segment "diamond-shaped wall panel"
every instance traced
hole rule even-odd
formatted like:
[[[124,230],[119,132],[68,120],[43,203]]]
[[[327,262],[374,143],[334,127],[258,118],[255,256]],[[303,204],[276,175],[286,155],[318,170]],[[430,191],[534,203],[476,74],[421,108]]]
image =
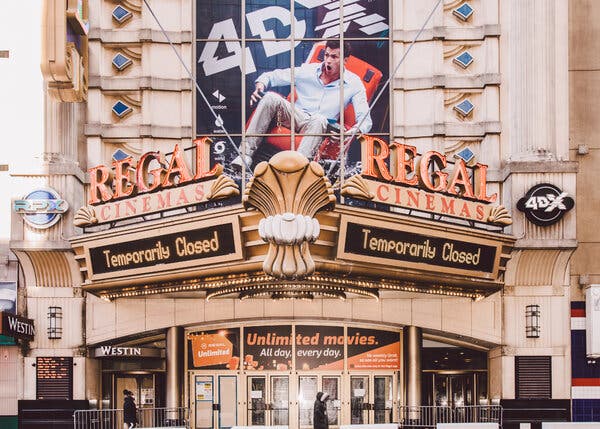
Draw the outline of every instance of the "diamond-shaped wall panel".
[[[131,107],[120,100],[118,100],[112,107],[113,112],[117,117],[122,118],[131,113],[133,109]]]
[[[467,51],[464,51],[464,52],[453,59],[453,62],[458,65],[464,69],[468,68],[472,63],[474,61],[474,57]]]
[[[475,107],[469,99],[465,99],[465,100],[458,104],[454,106],[454,110],[458,112],[462,117],[465,117],[472,113]]]
[[[467,147],[455,154],[456,157],[461,159],[465,161],[465,163],[469,163],[474,157],[475,155],[473,151],[469,148]]]
[[[120,24],[122,24],[128,20],[133,16],[132,12],[120,5],[117,5],[113,10],[112,15],[113,19]]]
[[[453,14],[462,21],[467,21],[473,14],[474,10],[467,1],[457,8],[453,10]]]
[[[125,69],[132,64],[132,60],[128,57],[120,53],[118,53],[113,57],[112,62],[113,66],[119,71],[121,71]]]

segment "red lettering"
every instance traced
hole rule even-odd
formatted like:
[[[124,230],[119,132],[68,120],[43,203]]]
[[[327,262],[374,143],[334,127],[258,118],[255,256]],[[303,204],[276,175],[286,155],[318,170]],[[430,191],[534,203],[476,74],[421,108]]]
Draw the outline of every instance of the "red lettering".
[[[157,194],[158,204],[158,208],[169,208],[171,205],[171,193],[172,192],[168,191],[163,194]]]
[[[391,146],[390,165],[390,169],[393,175],[395,176],[393,180],[396,182],[408,185],[414,186],[418,184],[418,178],[415,174],[411,179],[406,178],[411,174],[415,172],[414,159],[417,155],[417,151],[416,147],[397,143],[393,143]]]
[[[115,191],[113,197],[115,199],[130,196],[134,191],[134,187],[130,180],[131,176],[130,167],[132,167],[133,159],[132,157],[128,157],[122,160],[117,160],[113,161],[113,166],[115,173]]]
[[[193,180],[197,180],[218,175],[222,172],[223,168],[221,164],[217,164],[209,171],[204,170],[209,167],[210,153],[210,146],[212,141],[209,137],[204,137],[199,139],[195,139],[193,142],[195,146],[195,151],[196,155],[195,160],[195,165],[196,173]]]
[[[459,216],[469,218],[471,217],[471,214],[467,203],[465,202],[464,201],[462,208],[461,212],[460,212]]]
[[[488,166],[486,165],[477,163],[474,169],[474,186],[477,199],[486,202],[495,202],[497,198],[497,193],[495,193],[490,196],[487,195],[487,180],[486,175]]]
[[[380,201],[387,201],[389,198],[389,187],[386,185],[381,185],[377,187],[377,196]],[[383,192],[385,189],[386,194],[384,197]]]
[[[194,192],[195,194],[195,200],[199,202],[204,200],[205,199],[204,186],[201,184],[195,186]]]
[[[101,165],[88,170],[90,178],[90,197],[88,201],[89,204],[97,204],[108,201],[112,198],[112,193],[110,188],[112,179],[112,171],[107,167]]]
[[[179,193],[179,197],[176,204],[178,205],[189,204],[189,202],[188,200],[184,189],[181,189]]]
[[[414,207],[418,208],[419,206],[420,192],[418,191],[407,190],[408,202],[408,206],[410,207],[414,205]]]
[[[436,151],[429,151],[422,156],[418,162],[419,180],[422,186],[434,192],[441,192],[447,189],[447,178],[448,174],[442,171],[446,166],[446,158],[440,153]],[[429,171],[430,165],[435,169],[431,174]]]
[[[183,154],[178,143],[177,143],[171,156],[171,161],[162,184],[163,187],[167,187],[186,183],[192,180],[191,174],[183,158]]]
[[[149,202],[150,204],[151,197],[147,196],[146,196],[142,198],[143,207],[142,211],[145,212],[149,212],[151,209]]]
[[[473,188],[471,184],[469,176],[465,162],[460,158],[455,164],[453,175],[450,181],[447,192],[453,195],[461,195],[467,198],[474,198]]]
[[[402,188],[398,187],[395,187],[396,195],[396,204],[401,204],[401,194]]]
[[[135,215],[137,212],[137,210],[135,206],[132,201],[127,201],[125,202],[126,206],[126,215],[128,216]]]
[[[164,166],[166,162],[163,154],[159,152],[147,152],[140,158],[136,172],[136,185],[139,193],[151,192],[159,187],[165,174]],[[150,163],[155,160],[159,165],[159,167],[149,171],[148,170]]]
[[[441,200],[442,205],[441,212],[445,214],[450,214],[454,215],[455,214],[455,210],[454,206],[455,202],[454,200],[449,200],[446,198],[442,197]]]
[[[429,210],[435,210],[435,206],[434,203],[435,199],[435,195],[430,194],[426,194],[426,209]]]
[[[110,214],[110,207],[108,206],[102,206],[100,212],[100,217],[102,220],[106,220],[109,218]]]
[[[388,145],[381,139],[365,135],[360,138],[361,144],[361,159],[363,160],[362,169],[362,174],[371,177],[381,178],[390,181],[393,179],[385,163],[385,159],[389,156],[390,151]]]
[[[485,211],[484,206],[480,205],[477,205],[476,208],[476,219],[480,221],[483,221],[485,218]]]

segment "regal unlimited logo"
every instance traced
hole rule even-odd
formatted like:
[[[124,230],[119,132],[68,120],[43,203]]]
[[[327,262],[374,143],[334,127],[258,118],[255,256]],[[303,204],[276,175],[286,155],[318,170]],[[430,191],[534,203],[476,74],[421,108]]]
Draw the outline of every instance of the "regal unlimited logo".
[[[524,212],[528,220],[537,225],[542,226],[548,226],[558,222],[567,211],[571,210],[574,206],[574,200],[557,187],[551,184],[544,183],[535,186],[530,189],[525,196],[518,201],[517,207],[520,211]]]
[[[56,224],[61,217],[68,209],[68,203],[63,199],[59,195],[56,191],[50,188],[43,188],[31,192],[22,199],[15,200],[13,204],[13,210],[17,213],[21,214],[26,223],[32,227],[38,229],[46,229]]]

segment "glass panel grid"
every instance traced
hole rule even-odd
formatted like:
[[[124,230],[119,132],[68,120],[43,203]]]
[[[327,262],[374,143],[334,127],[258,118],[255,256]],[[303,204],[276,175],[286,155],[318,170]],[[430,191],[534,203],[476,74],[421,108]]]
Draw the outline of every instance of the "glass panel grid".
[[[236,141],[237,148],[223,138],[227,152],[233,154],[224,158],[227,173],[229,161],[240,153],[249,156],[250,168],[278,151],[287,149],[298,150],[324,165],[330,164],[326,170],[341,174],[347,169],[352,172],[360,159],[358,141],[344,142],[353,132],[352,114],[346,110],[351,91],[347,81],[337,88],[334,102],[337,106],[337,113],[324,115],[323,133],[308,130],[291,115],[288,131],[282,132],[274,116],[271,128],[258,134],[268,134],[272,137],[258,139],[260,148],[257,160],[247,139],[253,140],[247,130],[250,119],[254,111],[249,102],[257,80],[263,73],[290,67],[291,80],[286,89],[269,85],[268,91],[276,89],[285,97],[298,92],[305,83],[300,79],[301,67],[321,64],[324,39],[340,39],[354,45],[351,60],[360,64],[358,70],[348,62],[341,72],[351,71],[362,79],[372,101],[389,74],[389,0],[357,0],[349,3],[339,2],[322,3],[282,0],[267,1],[259,0],[235,1],[208,0],[197,3],[196,57],[198,81],[210,103],[220,107],[219,114],[227,131],[242,135],[240,141]],[[370,114],[374,126],[360,127],[367,132],[381,134],[386,138],[389,133],[389,95],[384,93]],[[196,134],[203,135],[218,128],[218,124],[202,98],[197,96]],[[240,96],[224,95],[224,89],[216,87],[226,81]],[[305,103],[290,96],[291,109],[305,109]],[[326,98],[319,106],[329,105]],[[351,158],[347,166],[343,159],[347,157]],[[305,111],[311,116],[315,113],[310,109]],[[342,42],[341,51],[346,51]]]

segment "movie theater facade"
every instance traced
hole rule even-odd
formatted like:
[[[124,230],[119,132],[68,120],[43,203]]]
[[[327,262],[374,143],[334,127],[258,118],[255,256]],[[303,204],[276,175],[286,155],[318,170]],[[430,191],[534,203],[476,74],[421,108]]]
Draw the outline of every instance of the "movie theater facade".
[[[510,3],[524,13],[501,14],[505,1],[444,1],[409,52],[409,48],[435,3],[385,0],[328,1],[184,0],[152,3],[153,11],[139,1],[89,3],[89,71],[85,126],[87,174],[84,200],[68,202],[73,211],[62,220],[74,224],[66,259],[75,260],[85,298],[85,398],[104,408],[120,408],[123,388],[133,391],[140,407],[182,406],[190,408],[193,429],[245,425],[312,427],[312,405],[319,390],[332,397],[328,412],[331,425],[398,421],[402,406],[471,406],[542,397],[551,402],[570,398],[568,260],[574,249],[574,168],[568,164],[566,125],[559,121],[540,121],[534,110],[559,117],[560,102],[521,97],[527,86],[557,81],[563,71],[556,59],[545,58],[534,79],[515,63],[534,63],[513,33],[526,28],[527,2]],[[255,103],[250,103],[256,80],[270,78],[267,93],[300,106],[304,69],[313,70],[331,55],[325,40],[341,40],[342,84],[326,85],[321,104],[333,93],[339,109],[328,120],[327,132],[310,135],[280,108],[258,132],[252,126]],[[546,37],[566,37],[554,26],[564,18],[550,6],[540,19]],[[257,149],[239,170],[233,161],[257,141]],[[310,159],[297,150],[306,141],[318,142]],[[344,93],[360,79],[362,98]],[[191,85],[185,68],[193,71],[198,87]]]

